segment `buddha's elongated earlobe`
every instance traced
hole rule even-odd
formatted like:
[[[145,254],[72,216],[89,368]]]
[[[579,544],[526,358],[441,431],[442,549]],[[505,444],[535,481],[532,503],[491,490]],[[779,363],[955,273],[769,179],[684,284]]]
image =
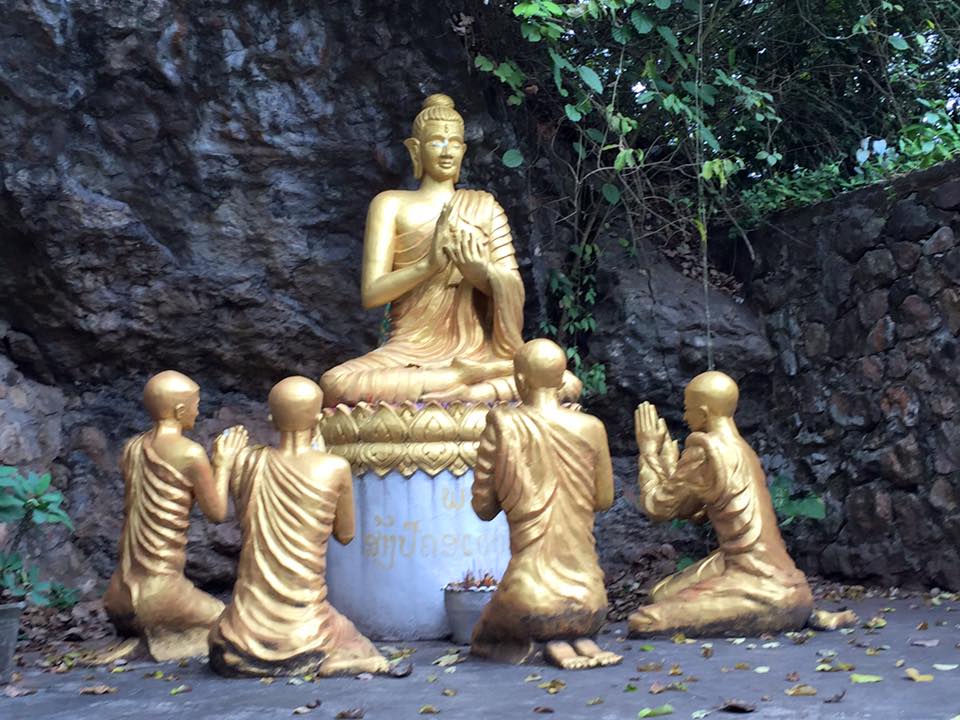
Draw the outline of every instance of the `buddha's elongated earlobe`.
[[[413,166],[413,172],[415,179],[421,179],[423,174],[423,169],[420,154],[420,142],[417,138],[412,137],[405,139],[403,144],[408,150]]]

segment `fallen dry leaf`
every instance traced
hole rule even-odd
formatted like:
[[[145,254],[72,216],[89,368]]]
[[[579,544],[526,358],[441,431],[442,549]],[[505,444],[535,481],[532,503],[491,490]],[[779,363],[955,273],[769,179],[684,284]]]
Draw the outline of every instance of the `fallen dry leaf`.
[[[668,673],[671,676],[679,676],[683,674],[680,664],[673,664],[670,669]]]
[[[930,674],[923,674],[915,668],[910,667],[905,670],[905,676],[915,682],[933,682],[934,676]]]
[[[79,694],[84,695],[99,695],[112,694],[118,692],[118,688],[102,684],[101,684],[80,688]]]
[[[388,672],[389,675],[395,678],[402,678],[410,676],[413,670],[413,664],[408,660],[399,660],[392,663]]]
[[[938,639],[916,639],[911,641],[911,645],[916,646],[929,648],[936,647],[940,644]]]
[[[563,681],[558,679],[554,679],[547,682],[542,683],[537,686],[541,689],[544,689],[547,693],[552,695],[556,694],[566,687],[566,683]]]
[[[701,646],[701,650],[700,653],[702,657],[707,658],[713,657],[714,652],[712,643],[706,643]]]
[[[639,664],[636,666],[636,670],[640,672],[660,672],[663,668],[663,664],[659,662],[647,662],[649,663]]]
[[[785,679],[790,682],[795,682],[799,681],[800,677],[799,673],[795,671],[788,673],[785,677]]]
[[[926,621],[922,621],[915,627],[919,631],[923,631],[928,630],[929,626],[927,622]]]
[[[527,683],[532,682],[536,682],[542,680],[542,676],[536,673],[532,673],[527,676],[523,681]]]
[[[418,714],[424,715],[429,714],[439,714],[440,710],[436,707],[432,705],[424,705],[419,708]]]
[[[817,693],[816,689],[808,684],[801,683],[785,690],[784,693],[789,696],[815,696]]]
[[[883,679],[881,676],[866,674],[862,674],[852,673],[850,677],[851,682],[857,684],[867,684],[879,682]]]
[[[673,714],[674,710],[672,706],[668,704],[651,708],[650,707],[644,708],[639,711],[637,717],[639,719],[646,718],[659,717]]]
[[[600,697],[594,697],[587,701],[587,705],[589,706],[593,706],[598,705],[603,703],[603,699]]]
[[[751,667],[748,663],[744,662],[739,662],[734,665],[734,669],[739,670],[745,671],[751,669]]]
[[[663,683],[659,681],[655,681],[650,687],[649,692],[651,694],[659,694],[666,691],[679,691],[684,692],[688,690],[687,686],[683,683],[679,682]]]
[[[841,690],[840,692],[833,695],[825,699],[824,698],[824,703],[838,703],[844,698],[846,690]]]
[[[956,664],[944,664],[938,663],[933,665],[933,668],[937,670],[942,672],[956,670],[960,665]]]
[[[533,708],[533,712],[539,714],[551,714],[555,712],[554,709],[546,706],[537,706]]]
[[[441,695],[448,697],[453,697],[457,695],[457,690],[449,688],[445,688],[441,691]]]
[[[294,708],[292,712],[293,715],[303,715],[312,712],[313,708],[310,708],[305,705],[299,706]]]
[[[192,686],[183,684],[171,689],[169,694],[173,696],[179,695],[184,693],[188,693],[192,691]]]
[[[31,695],[37,693],[36,689],[22,687],[11,684],[3,687],[2,694],[8,698],[16,698]]]
[[[451,649],[446,653],[433,661],[432,664],[444,667],[451,666],[464,661],[465,657],[461,654],[459,649]]]
[[[361,708],[353,708],[351,709],[339,711],[335,717],[335,720],[362,720],[365,715],[365,710]]]

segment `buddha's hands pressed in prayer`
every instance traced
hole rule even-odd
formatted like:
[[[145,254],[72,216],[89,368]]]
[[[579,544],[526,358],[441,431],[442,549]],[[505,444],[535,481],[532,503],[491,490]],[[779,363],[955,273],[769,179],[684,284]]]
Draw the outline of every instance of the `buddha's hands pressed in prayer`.
[[[453,242],[448,246],[446,251],[451,260],[455,263],[466,280],[476,288],[487,288],[488,282],[489,250],[486,243],[481,240],[473,231],[460,228]]]
[[[448,250],[450,246],[456,239],[456,226],[450,219],[452,211],[452,205],[448,203],[443,208],[436,224],[428,257],[429,268],[433,271],[437,271],[443,268],[449,260]]]

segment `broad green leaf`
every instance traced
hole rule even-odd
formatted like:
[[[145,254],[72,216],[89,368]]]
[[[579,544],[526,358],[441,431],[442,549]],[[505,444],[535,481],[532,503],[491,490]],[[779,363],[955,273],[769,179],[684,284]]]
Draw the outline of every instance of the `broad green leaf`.
[[[639,34],[643,35],[648,33],[653,29],[654,25],[653,21],[647,16],[636,8],[631,14],[630,19],[632,24]]]
[[[475,67],[485,72],[492,72],[495,66],[495,63],[484,55],[477,55],[474,60]]]
[[[567,117],[574,123],[578,122],[582,119],[582,115],[580,111],[574,106],[570,104],[565,104],[564,109]]]
[[[637,716],[638,720],[645,718],[660,717],[673,714],[674,710],[672,706],[667,704],[661,706],[644,708],[639,711]]]
[[[586,134],[590,139],[599,144],[602,144],[604,140],[604,136],[600,131],[595,128],[589,128],[586,130]]]
[[[581,78],[588,87],[598,94],[602,94],[603,90],[603,85],[597,73],[591,68],[585,65],[577,68],[578,73]]]
[[[891,46],[898,50],[906,50],[909,46],[906,40],[899,33],[894,35],[890,35],[888,39]]]
[[[516,168],[522,165],[524,161],[524,158],[521,152],[517,149],[510,149],[505,152],[502,157],[502,163],[509,168]]]
[[[612,205],[618,204],[621,198],[621,194],[618,188],[614,185],[610,183],[605,183],[602,187],[602,193],[605,199]]]
[[[677,48],[679,44],[678,38],[670,27],[661,25],[657,27],[657,30],[660,35],[669,46],[673,48]]]
[[[627,148],[620,151],[617,156],[614,162],[614,168],[618,173],[628,166],[634,167],[634,154],[632,149]]]
[[[669,8],[671,4],[671,0],[653,0],[656,7],[662,10],[670,9]]]

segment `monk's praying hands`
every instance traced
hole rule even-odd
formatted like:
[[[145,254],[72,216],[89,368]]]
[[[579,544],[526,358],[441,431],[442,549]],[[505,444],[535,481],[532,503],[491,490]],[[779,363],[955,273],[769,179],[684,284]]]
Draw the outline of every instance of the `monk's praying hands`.
[[[635,411],[635,433],[637,445],[641,455],[658,455],[668,436],[665,421],[659,417],[655,406],[648,402],[642,402]]]

